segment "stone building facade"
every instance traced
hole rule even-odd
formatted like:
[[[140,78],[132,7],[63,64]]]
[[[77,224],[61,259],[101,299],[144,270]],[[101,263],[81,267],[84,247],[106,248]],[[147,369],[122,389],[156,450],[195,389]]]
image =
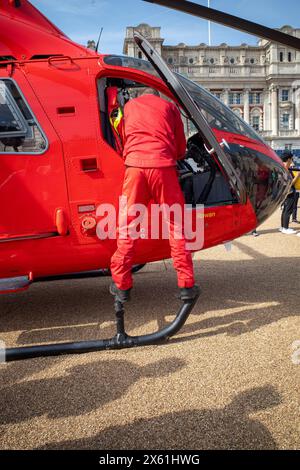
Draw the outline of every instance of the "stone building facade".
[[[140,31],[163,57],[171,69],[184,75],[203,86],[218,97],[228,105],[248,123],[252,125],[276,151],[280,152],[287,148],[300,156],[300,52],[265,40],[260,40],[256,46],[244,44],[237,46],[230,46],[224,43],[217,46],[209,46],[203,43],[193,46],[182,43],[175,45],[165,45],[162,37],[160,27],[152,27],[146,24],[141,24],[136,27],[127,27],[123,54],[139,58],[144,58],[134,41],[133,36],[135,30]],[[280,30],[288,34],[300,37],[300,28],[296,29],[289,26],[283,26]]]

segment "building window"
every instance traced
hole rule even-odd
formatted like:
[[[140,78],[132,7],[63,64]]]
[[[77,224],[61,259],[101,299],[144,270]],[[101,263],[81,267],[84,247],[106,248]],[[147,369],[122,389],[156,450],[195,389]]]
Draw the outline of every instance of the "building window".
[[[260,92],[253,92],[249,94],[249,103],[252,104],[261,104],[262,100],[262,93]]]
[[[192,58],[189,59],[189,64],[193,64],[194,63],[194,59]]]
[[[292,151],[292,144],[285,144],[285,150],[290,151]]]
[[[282,89],[281,92],[281,101],[285,102],[288,101],[289,101],[289,90],[287,89]]]
[[[138,58],[141,59],[142,59],[142,52],[139,51],[138,54]]]
[[[231,64],[234,64],[235,63],[235,59],[233,58],[231,58],[230,61]]]
[[[242,93],[229,93],[229,104],[231,105],[238,104],[242,104]]]
[[[168,58],[168,63],[171,64],[173,64],[173,58],[171,57]]]
[[[262,130],[263,128],[263,115],[262,111],[258,108],[251,110],[250,121],[250,123],[254,130],[258,132]]]
[[[219,99],[221,99],[222,93],[223,92],[211,90],[211,94],[218,98]]]
[[[280,52],[279,57],[280,62],[283,62],[284,60],[284,53],[282,52]]]
[[[210,61],[211,64],[214,64],[215,61],[214,58],[211,58]]]
[[[281,128],[285,129],[289,129],[290,121],[290,114],[288,113],[283,113],[281,116]]]
[[[254,64],[255,63],[255,59],[253,58],[251,58],[250,61],[251,64]]]
[[[0,153],[43,153],[47,147],[47,142],[35,118],[31,112],[21,93],[15,84],[12,79],[0,79]]]
[[[242,110],[239,108],[234,108],[233,111],[234,113],[238,115],[238,116],[242,118]]]
[[[292,60],[292,54],[290,51],[288,54],[288,62],[291,62]]]
[[[259,131],[260,127],[260,116],[256,115],[254,116],[252,116],[252,123],[251,123],[253,128],[257,131]]]

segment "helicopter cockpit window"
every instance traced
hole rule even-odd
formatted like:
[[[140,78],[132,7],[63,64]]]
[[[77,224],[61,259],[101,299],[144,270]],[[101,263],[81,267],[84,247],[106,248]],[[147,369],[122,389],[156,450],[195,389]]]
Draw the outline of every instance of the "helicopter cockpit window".
[[[109,55],[104,57],[104,63],[111,66],[116,66],[128,68],[135,69],[145,72],[158,77],[158,74],[154,68],[151,63],[145,60],[126,56]]]
[[[13,81],[10,79],[0,79],[0,153],[43,153],[47,147],[47,142],[41,130],[23,97]]]

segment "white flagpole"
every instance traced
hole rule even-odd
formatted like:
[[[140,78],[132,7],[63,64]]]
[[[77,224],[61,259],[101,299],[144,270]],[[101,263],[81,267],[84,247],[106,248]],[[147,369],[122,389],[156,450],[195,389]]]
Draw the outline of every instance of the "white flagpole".
[[[211,46],[211,21],[208,21],[208,34],[209,46]],[[208,0],[208,8],[210,8],[210,0]]]

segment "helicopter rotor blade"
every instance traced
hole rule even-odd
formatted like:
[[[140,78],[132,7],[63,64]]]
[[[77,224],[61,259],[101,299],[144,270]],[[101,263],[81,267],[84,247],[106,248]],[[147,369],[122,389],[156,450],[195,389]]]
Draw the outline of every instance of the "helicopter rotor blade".
[[[299,50],[300,50],[300,38],[295,37],[277,30],[240,18],[236,16],[225,13],[221,11],[203,6],[187,0],[143,0],[143,1],[163,6],[198,17],[230,27],[265,39],[274,42]]]

